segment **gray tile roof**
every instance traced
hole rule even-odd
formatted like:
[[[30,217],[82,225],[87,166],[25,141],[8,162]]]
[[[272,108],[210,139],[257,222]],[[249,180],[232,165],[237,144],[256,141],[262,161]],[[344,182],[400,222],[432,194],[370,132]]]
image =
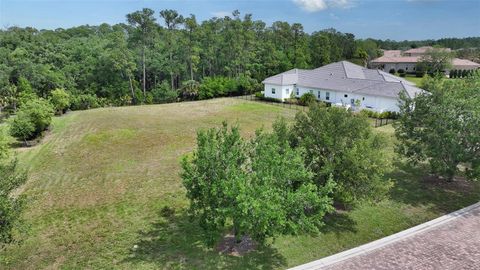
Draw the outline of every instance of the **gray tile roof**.
[[[368,95],[391,97],[398,98],[400,91],[406,91],[409,96],[413,97],[424,90],[418,88],[412,83],[404,79],[382,71],[365,68],[346,61],[341,61],[333,63],[311,70],[293,69],[265,79],[263,84],[288,85],[294,84],[298,86],[332,90],[337,91],[349,92]]]

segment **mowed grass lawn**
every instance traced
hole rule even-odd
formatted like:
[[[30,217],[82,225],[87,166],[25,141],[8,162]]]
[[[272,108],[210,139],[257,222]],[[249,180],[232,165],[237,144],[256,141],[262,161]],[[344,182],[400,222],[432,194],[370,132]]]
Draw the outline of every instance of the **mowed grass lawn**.
[[[416,84],[416,85],[420,87],[425,77],[417,77],[414,75],[408,75],[403,78],[405,79]]]
[[[480,200],[480,186],[462,181],[454,184],[439,185],[425,177],[424,169],[415,169],[398,160],[393,153],[393,130],[390,125],[375,129],[388,137],[389,145],[386,149],[393,163],[387,175],[396,182],[389,199],[373,204],[363,204],[350,211],[341,211],[328,217],[320,235],[283,236],[241,258],[223,255],[202,245],[200,227],[186,215],[188,204],[179,174],[181,156],[193,150],[197,130],[201,128],[219,127],[224,120],[241,125],[244,136],[250,136],[260,127],[271,128],[271,124],[279,115],[292,120],[296,111],[276,106],[236,99],[225,99],[161,105],[98,109],[71,113],[54,119],[52,131],[45,137],[40,145],[27,149],[19,149],[19,156],[22,166],[29,169],[29,180],[22,190],[30,198],[24,217],[28,228],[19,237],[20,241],[0,253],[0,269],[72,269],[76,268],[101,269],[283,269],[339,252],[402,230]],[[163,215],[161,209],[166,206],[174,208],[176,212],[170,216]]]

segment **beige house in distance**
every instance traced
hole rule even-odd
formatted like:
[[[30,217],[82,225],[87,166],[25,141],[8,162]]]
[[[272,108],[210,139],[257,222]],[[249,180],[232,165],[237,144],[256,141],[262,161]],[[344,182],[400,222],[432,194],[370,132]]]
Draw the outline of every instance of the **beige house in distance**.
[[[394,50],[384,50],[384,55],[371,61],[369,65],[373,68],[376,68],[388,72],[393,69],[393,70],[397,71],[401,69],[408,73],[414,73],[416,70],[417,63],[421,61],[421,57],[429,50],[434,48],[426,45],[425,47],[410,49],[406,51]],[[469,60],[454,58],[452,61],[452,69],[457,70],[472,70],[480,68],[480,64],[473,62]],[[445,51],[451,52],[451,49],[448,48],[444,48]]]

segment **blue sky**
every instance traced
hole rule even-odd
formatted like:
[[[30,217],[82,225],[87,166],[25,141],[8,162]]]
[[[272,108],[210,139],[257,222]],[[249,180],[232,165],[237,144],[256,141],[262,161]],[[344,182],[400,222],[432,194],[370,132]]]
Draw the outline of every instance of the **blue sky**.
[[[64,28],[86,24],[97,25],[104,22],[112,24],[125,21],[125,15],[146,6],[155,10],[158,18],[158,11],[168,8],[178,10],[182,15],[195,14],[200,21],[217,15],[224,16],[237,8],[242,14],[252,13],[255,19],[263,20],[269,24],[275,21],[301,22],[307,32],[333,27],[340,31],[352,33],[361,38],[371,37],[376,38],[401,40],[408,39],[412,40],[448,37],[480,36],[480,0],[276,0],[137,0],[0,0],[0,27],[19,26],[31,26],[41,29],[54,29],[60,27]]]

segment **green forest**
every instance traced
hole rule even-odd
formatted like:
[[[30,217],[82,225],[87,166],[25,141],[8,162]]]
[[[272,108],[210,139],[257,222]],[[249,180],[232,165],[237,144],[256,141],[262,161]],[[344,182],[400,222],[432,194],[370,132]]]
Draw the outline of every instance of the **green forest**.
[[[83,109],[109,105],[120,105],[160,103],[175,101],[179,99],[202,99],[258,91],[264,78],[292,68],[311,68],[342,60],[347,60],[363,65],[382,54],[380,49],[395,49],[429,45],[447,46],[454,49],[480,47],[480,38],[449,39],[399,42],[389,40],[357,39],[352,33],[342,33],[332,28],[306,33],[301,24],[277,21],[270,25],[260,20],[255,20],[251,14],[240,14],[239,10],[223,18],[214,18],[199,22],[194,15],[184,16],[173,10],[156,11],[146,8],[126,15],[125,22],[114,25],[104,24],[97,26],[84,25],[67,29],[41,30],[29,27],[11,27],[0,31],[0,108],[15,110],[21,96],[30,91],[39,97],[48,98],[54,90],[64,89],[72,96],[71,109]],[[472,57],[478,57],[478,51],[464,52]]]

